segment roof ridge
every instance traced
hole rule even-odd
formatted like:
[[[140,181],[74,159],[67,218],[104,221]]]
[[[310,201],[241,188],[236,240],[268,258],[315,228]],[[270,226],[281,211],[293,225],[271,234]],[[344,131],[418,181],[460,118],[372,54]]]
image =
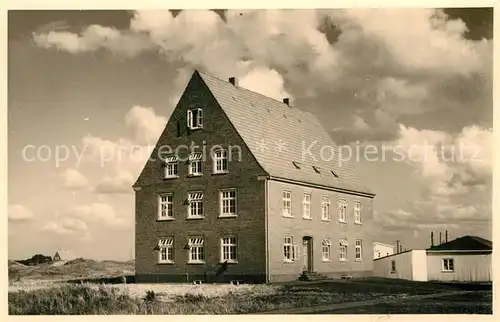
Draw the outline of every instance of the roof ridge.
[[[235,88],[247,91],[254,94],[261,96],[267,99],[269,99],[281,104],[286,105],[290,108],[293,108],[282,101],[276,99],[263,94],[249,89],[245,87],[239,86],[235,86]],[[229,83],[229,82],[225,80],[207,73],[202,72],[198,71],[199,74],[203,76],[207,76],[213,78],[217,80],[225,83]],[[311,113],[306,111],[300,110],[305,113],[311,114]]]

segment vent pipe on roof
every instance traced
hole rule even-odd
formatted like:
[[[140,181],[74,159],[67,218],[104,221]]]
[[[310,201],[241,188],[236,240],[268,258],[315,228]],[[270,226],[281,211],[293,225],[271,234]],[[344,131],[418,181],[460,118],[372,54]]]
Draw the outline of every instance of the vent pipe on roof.
[[[434,245],[434,235],[432,230],[430,234],[431,243],[431,247],[435,246]]]
[[[229,80],[230,83],[234,86],[238,86],[238,80],[234,77],[230,77]]]
[[[439,245],[442,244],[442,232],[440,232],[439,235]]]
[[[448,232],[446,229],[445,234],[445,243],[449,242],[448,241]]]
[[[290,106],[290,102],[289,98],[283,98],[283,103],[289,106]]]

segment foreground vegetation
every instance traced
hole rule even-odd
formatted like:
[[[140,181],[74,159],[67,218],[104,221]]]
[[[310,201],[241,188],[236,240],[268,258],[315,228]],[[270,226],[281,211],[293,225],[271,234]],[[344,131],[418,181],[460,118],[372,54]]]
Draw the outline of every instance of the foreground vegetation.
[[[174,295],[166,299],[162,298],[162,294],[149,291],[142,297],[133,296],[116,287],[83,285],[73,284],[60,287],[27,291],[10,292],[8,297],[9,305],[9,314],[17,315],[50,314],[229,314],[248,313],[298,307],[363,300],[385,297],[389,298],[400,295],[390,295],[382,293],[362,293],[354,292],[350,293],[330,292],[317,288],[295,286],[295,287],[276,286],[276,292],[258,292],[258,288],[254,288],[252,292],[230,292],[220,296],[208,296],[201,294],[188,293],[181,295]]]

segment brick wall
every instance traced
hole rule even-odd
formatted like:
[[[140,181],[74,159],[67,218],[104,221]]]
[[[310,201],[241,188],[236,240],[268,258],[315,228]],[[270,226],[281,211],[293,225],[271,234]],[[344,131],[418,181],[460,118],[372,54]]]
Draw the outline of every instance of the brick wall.
[[[164,132],[160,137],[158,145],[167,145],[174,148],[180,145],[189,145],[193,142],[200,147],[205,146],[207,152],[215,145],[229,146],[240,146],[242,159],[238,158],[238,150],[234,149],[233,160],[229,162],[229,173],[221,175],[213,174],[212,160],[209,151],[202,165],[203,177],[188,177],[188,163],[178,162],[179,179],[164,179],[163,162],[157,158],[158,146],[153,151],[153,159],[147,163],[136,185],[142,188],[136,194],[136,226],[135,239],[136,277],[138,282],[157,281],[185,281],[188,275],[190,280],[197,279],[217,279],[214,275],[220,258],[220,236],[225,235],[234,235],[238,241],[238,263],[229,265],[227,270],[220,279],[246,279],[258,281],[265,281],[265,220],[264,181],[258,180],[257,176],[265,174],[245,145],[240,137],[199,77],[195,77],[190,82],[179,103],[171,116]],[[238,216],[234,218],[219,218],[219,192],[220,188],[236,188]],[[186,263],[188,259],[188,251],[184,249],[189,236],[205,236],[205,265]],[[154,249],[159,237],[174,236],[174,264],[157,264]],[[186,202],[188,191],[199,190],[204,192],[204,219],[187,219],[188,206]],[[174,213],[175,219],[171,221],[157,221],[158,194],[163,192],[173,193]],[[185,125],[187,110],[193,107],[202,107],[204,111],[204,126],[202,130],[188,131]],[[179,158],[183,158],[190,152],[186,148],[178,151]]]
[[[353,277],[371,275],[373,270],[373,243],[372,228],[373,214],[372,216],[373,199],[298,185],[274,181],[269,181],[268,187],[269,201],[268,227],[269,249],[269,271],[271,281],[295,280],[301,273],[303,269],[302,237],[307,236],[313,237],[313,270],[330,277],[339,277],[346,272]],[[294,244],[299,245],[300,252],[299,260],[293,263],[284,263],[283,258],[283,236],[292,236]],[[282,190],[288,190],[292,192],[292,210],[293,218],[283,217],[281,212],[282,208]],[[331,221],[321,221],[321,196],[328,196],[331,202],[330,209]],[[311,193],[311,208],[312,220],[303,219],[302,210],[303,193]],[[347,201],[347,223],[338,222],[337,203],[338,198]],[[322,262],[322,241],[325,237],[331,240],[331,262]],[[347,262],[339,261],[340,243],[340,238],[344,238],[348,240]],[[362,203],[362,224],[355,224],[353,206],[355,200]],[[355,239],[363,239],[363,249],[362,261],[355,261]]]

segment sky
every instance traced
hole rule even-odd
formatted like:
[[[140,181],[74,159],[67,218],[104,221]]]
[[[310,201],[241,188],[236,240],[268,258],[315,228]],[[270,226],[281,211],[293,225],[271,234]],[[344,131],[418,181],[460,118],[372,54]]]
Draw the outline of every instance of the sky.
[[[359,157],[355,165],[360,177],[376,193],[373,216],[377,241],[394,244],[399,240],[404,249],[429,247],[431,230],[436,238],[447,230],[449,240],[467,234],[492,239],[492,118],[493,14],[491,9],[471,9],[373,9],[275,10],[93,11],[10,11],[8,18],[8,256],[13,259],[27,258],[36,253],[51,255],[58,249],[68,249],[82,258],[127,260],[132,258],[134,245],[134,195],[131,187],[168,119],[194,69],[222,78],[237,77],[241,86],[280,100],[285,96],[291,98],[293,106],[316,114],[337,145],[366,148],[389,149],[385,157]],[[395,159],[395,146],[406,158]]]

